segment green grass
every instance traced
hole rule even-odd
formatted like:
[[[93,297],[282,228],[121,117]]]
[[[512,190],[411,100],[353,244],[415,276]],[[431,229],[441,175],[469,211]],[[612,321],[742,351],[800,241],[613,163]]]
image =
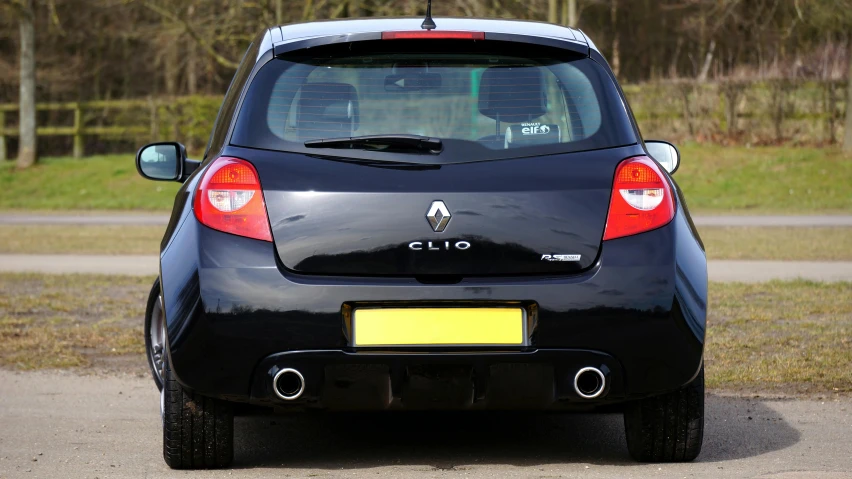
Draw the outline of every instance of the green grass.
[[[13,162],[0,163],[0,209],[57,210],[167,210],[171,208],[179,184],[174,182],[157,182],[145,180],[136,173],[133,154],[97,156],[77,160],[69,158],[42,159],[38,166],[22,171],[15,170]]]
[[[838,149],[779,147],[725,147],[713,145],[684,144],[681,149],[683,162],[675,177],[685,194],[692,213],[752,213],[757,214],[790,213],[852,213],[852,159],[844,157]],[[156,182],[144,180],[136,173],[132,154],[88,157],[82,160],[67,158],[44,159],[38,166],[26,171],[16,171],[12,162],[0,163],[0,210],[170,210],[179,184],[172,182]]]
[[[714,145],[685,144],[681,148],[682,159],[680,168],[675,174],[675,179],[683,190],[690,209],[693,213],[731,212],[764,214],[785,213],[852,212],[852,159],[844,156],[838,149],[778,147],[726,147]]]

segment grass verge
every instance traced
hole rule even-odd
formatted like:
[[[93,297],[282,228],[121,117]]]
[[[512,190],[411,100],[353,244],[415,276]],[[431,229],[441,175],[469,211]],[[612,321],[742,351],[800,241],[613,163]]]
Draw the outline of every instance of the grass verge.
[[[681,149],[683,160],[675,177],[683,190],[692,211],[700,213],[745,213],[760,214],[783,213],[852,213],[852,163],[837,149],[778,147],[725,147],[712,145],[684,144]],[[81,160],[66,158],[43,159],[36,167],[23,171],[16,171],[12,162],[0,163],[0,187],[4,193],[0,198],[0,209],[51,210],[170,210],[179,184],[170,182],[156,182],[144,180],[136,173],[132,154],[89,157]]]
[[[84,159],[62,158],[43,158],[38,165],[23,171],[15,170],[13,162],[0,162],[0,189],[4,192],[0,197],[0,209],[62,210],[167,210],[171,208],[179,184],[174,182],[157,182],[142,179],[135,170],[133,154],[88,157]]]
[[[132,370],[137,373],[144,368],[144,342],[142,334],[145,303],[153,278],[73,275],[0,274],[0,345],[0,365],[22,370],[96,366],[102,369]]]
[[[699,231],[705,246],[708,259],[755,260],[770,260],[829,261],[852,260],[852,228],[836,227],[817,227],[809,228],[787,227],[700,227]]]
[[[0,253],[23,254],[100,254],[104,255],[127,254],[158,254],[159,245],[163,237],[165,226],[99,225],[76,226],[72,225],[0,225]]]
[[[674,177],[684,192],[692,213],[735,212],[762,214],[783,214],[825,212],[852,212],[852,162],[837,149],[829,148],[759,147],[750,148],[687,144],[681,147],[682,159],[681,166]]]
[[[713,389],[755,393],[800,394],[852,393],[852,283],[818,283],[802,281],[755,284],[713,283],[710,289],[710,313],[705,357],[708,386]]]
[[[710,287],[710,313],[705,357],[708,386],[715,391],[785,395],[852,394],[852,283],[820,283],[793,281],[758,284],[734,284],[712,283]],[[152,278],[140,278],[80,275],[64,276],[0,274],[0,343],[0,366],[25,370],[49,368],[88,367],[137,372],[145,372],[144,345],[142,329],[145,302]]]
[[[702,227],[700,231],[709,259],[792,260],[852,260],[852,228],[719,227]],[[27,254],[157,254],[165,226],[117,226],[95,225],[79,226],[57,225],[0,225],[0,253]]]

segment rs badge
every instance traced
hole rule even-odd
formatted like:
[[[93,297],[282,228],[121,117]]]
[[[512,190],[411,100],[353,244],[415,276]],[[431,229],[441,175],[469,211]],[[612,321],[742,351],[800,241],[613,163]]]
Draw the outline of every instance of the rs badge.
[[[581,260],[581,255],[577,254],[543,254],[541,258],[542,261],[557,262],[576,262]]]

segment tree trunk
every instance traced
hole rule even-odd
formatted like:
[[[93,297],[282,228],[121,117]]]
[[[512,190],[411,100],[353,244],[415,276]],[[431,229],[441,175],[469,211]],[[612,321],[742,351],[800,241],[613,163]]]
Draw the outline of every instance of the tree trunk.
[[[36,111],[36,89],[35,44],[34,15],[33,0],[23,0],[21,5],[20,28],[21,41],[20,64],[20,94],[19,117],[19,149],[17,163],[17,168],[27,168],[33,165],[37,160]]]
[[[620,71],[620,48],[618,26],[618,0],[611,0],[611,4],[610,17],[612,33],[612,60],[611,58],[613,74],[617,77],[619,77]]]
[[[283,5],[283,0],[275,0],[275,10],[276,24],[281,25],[284,23],[283,18],[284,14]]]
[[[846,116],[843,147],[843,151],[852,154],[852,42],[849,43],[849,72],[847,80]]]
[[[179,54],[178,47],[181,42],[179,37],[170,37],[164,53],[164,62],[163,67],[164,80],[167,96],[174,96],[177,94],[179,69],[178,70]]]
[[[197,92],[198,77],[197,72],[198,67],[196,45],[191,39],[187,42],[186,63],[186,81],[187,93],[194,96]],[[195,11],[195,5],[190,5],[187,9],[187,21],[191,20]]]
[[[715,49],[716,45],[715,40],[711,40],[705,57],[703,65],[698,77],[698,81],[702,83],[706,81],[708,76],[710,67],[711,67]]]
[[[575,28],[577,27],[578,18],[577,17],[577,0],[567,0],[567,6],[568,26]]]
[[[557,0],[548,0],[548,22],[553,23],[558,23],[558,4]]]

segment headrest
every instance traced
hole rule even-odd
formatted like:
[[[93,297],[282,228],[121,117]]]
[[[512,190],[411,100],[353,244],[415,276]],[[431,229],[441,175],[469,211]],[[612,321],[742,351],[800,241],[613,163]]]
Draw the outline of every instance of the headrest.
[[[530,121],[541,116],[546,113],[546,96],[543,86],[542,72],[539,67],[498,67],[487,68],[483,73],[480,83],[479,103],[478,107],[481,114],[503,122],[515,123],[525,121]]]
[[[307,83],[301,86],[298,108],[297,125],[300,138],[322,138],[345,137],[351,136],[353,131],[358,128],[359,116],[359,110],[357,92],[353,85],[345,83]]]

